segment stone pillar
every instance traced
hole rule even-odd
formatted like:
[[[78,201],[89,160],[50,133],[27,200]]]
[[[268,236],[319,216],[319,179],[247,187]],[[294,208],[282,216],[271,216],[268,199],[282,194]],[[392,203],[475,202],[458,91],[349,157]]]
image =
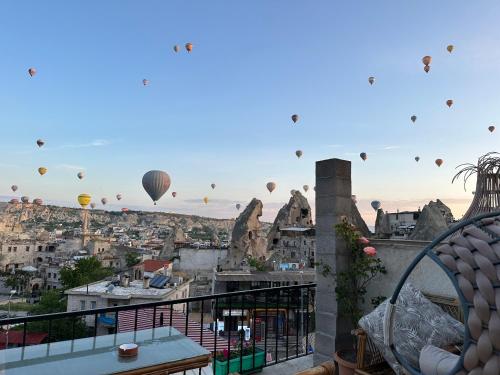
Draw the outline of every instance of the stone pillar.
[[[335,351],[343,346],[352,345],[351,327],[348,319],[339,317],[335,291],[335,281],[334,276],[335,272],[346,269],[349,261],[349,253],[343,241],[337,239],[334,226],[341,221],[343,217],[351,218],[351,162],[338,159],[329,159],[316,162],[316,254],[315,261],[320,264],[316,266],[316,331],[314,361],[315,365],[332,359]],[[324,275],[325,269],[329,270],[328,274]]]

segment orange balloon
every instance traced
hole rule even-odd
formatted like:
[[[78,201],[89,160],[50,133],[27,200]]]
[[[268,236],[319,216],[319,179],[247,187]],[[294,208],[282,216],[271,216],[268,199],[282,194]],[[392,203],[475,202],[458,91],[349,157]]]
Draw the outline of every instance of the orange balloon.
[[[422,59],[422,63],[427,66],[428,64],[429,66],[432,60],[432,57],[430,56],[424,56]]]
[[[191,43],[186,43],[185,47],[188,53],[190,53],[191,52],[193,48],[193,44]]]
[[[435,163],[439,168],[443,163],[443,160],[441,159],[437,159],[436,158]]]

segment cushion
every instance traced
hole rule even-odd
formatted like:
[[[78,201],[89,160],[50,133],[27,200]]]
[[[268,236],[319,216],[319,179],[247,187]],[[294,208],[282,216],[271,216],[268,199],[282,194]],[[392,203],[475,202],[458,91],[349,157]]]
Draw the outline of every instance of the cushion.
[[[431,345],[426,345],[421,351],[419,361],[420,369],[423,375],[449,375],[456,365],[459,360],[459,356],[457,355]]]
[[[393,335],[393,341],[397,350],[413,367],[418,368],[420,351],[428,344],[440,348],[455,344],[463,343],[464,337],[464,325],[453,318],[436,305],[424,297],[422,293],[407,282],[401,290],[397,300],[394,314]],[[387,299],[369,314],[360,319],[359,323],[389,364],[397,374],[405,374],[404,368],[399,364],[389,348],[384,345],[383,324],[386,307],[389,301]]]

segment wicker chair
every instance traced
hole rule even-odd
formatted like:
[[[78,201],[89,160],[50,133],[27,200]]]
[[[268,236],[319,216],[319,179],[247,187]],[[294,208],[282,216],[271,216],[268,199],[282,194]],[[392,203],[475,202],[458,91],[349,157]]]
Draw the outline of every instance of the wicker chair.
[[[358,369],[354,373],[361,375],[370,375],[395,374],[389,366],[380,352],[363,329],[359,328],[354,332],[357,337],[357,365]],[[424,293],[425,297],[435,304],[439,306],[447,313],[458,321],[464,322],[463,312],[458,299],[431,294]]]
[[[413,270],[423,258],[428,257],[438,265],[446,274],[454,286],[459,298],[461,307],[464,312],[465,328],[464,347],[458,360],[449,371],[450,375],[455,374],[500,375],[500,216],[500,212],[495,212],[482,215],[462,222],[437,238],[418,255],[405,272],[399,282],[387,308],[384,323],[384,330],[385,342],[391,349],[396,358],[411,375],[421,375],[420,371],[412,367],[405,358],[398,353],[394,346],[392,334],[394,305],[402,287]],[[447,238],[449,242],[442,244]]]

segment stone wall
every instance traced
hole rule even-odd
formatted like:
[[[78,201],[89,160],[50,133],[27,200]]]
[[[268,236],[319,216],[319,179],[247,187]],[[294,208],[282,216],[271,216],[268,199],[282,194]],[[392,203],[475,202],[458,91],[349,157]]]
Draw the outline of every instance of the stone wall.
[[[371,243],[377,250],[377,255],[383,262],[388,272],[386,275],[380,275],[369,284],[365,308],[366,311],[371,311],[373,308],[370,303],[372,297],[381,296],[390,297],[394,291],[396,286],[402,275],[413,260],[430,242],[424,241],[396,240],[372,240]],[[418,289],[426,293],[456,298],[456,294],[452,285],[445,273],[431,259],[427,258],[422,260],[418,266],[413,271],[408,280]]]

